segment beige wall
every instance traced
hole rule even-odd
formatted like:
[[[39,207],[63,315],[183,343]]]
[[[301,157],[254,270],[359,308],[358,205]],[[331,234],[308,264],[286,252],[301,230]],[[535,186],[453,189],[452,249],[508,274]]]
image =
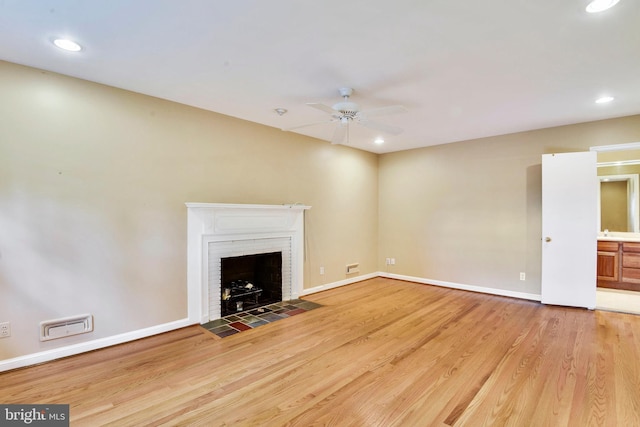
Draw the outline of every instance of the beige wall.
[[[108,337],[182,319],[187,317],[186,254],[186,202],[254,203],[265,204],[302,203],[313,207],[306,214],[307,238],[304,287],[308,288],[345,279],[345,264],[359,261],[361,274],[377,272],[377,155],[368,153],[166,101],[0,61],[0,322],[11,321],[12,337],[0,340],[0,360],[94,339]],[[94,314],[95,332],[40,344],[38,337],[39,321],[85,313]],[[327,273],[318,275],[321,264]]]
[[[539,295],[541,263],[541,154],[587,150],[592,146],[640,142],[640,115],[623,118],[545,129],[382,155],[379,161],[379,270],[411,277]],[[396,258],[396,265],[384,265],[387,257]],[[519,281],[519,272],[526,272],[526,281]]]
[[[345,280],[345,264],[359,261],[361,274],[383,271],[422,278],[530,293],[540,293],[540,245],[541,153],[585,150],[592,146],[640,141],[640,116],[554,128],[389,154],[379,156],[158,99],[0,61],[0,321],[12,322],[12,337],[0,340],[0,360],[171,322],[186,317],[186,202],[259,203],[275,204],[300,202],[312,206],[306,217],[305,288]],[[40,344],[38,337],[39,321],[89,312],[95,316],[95,333]],[[385,266],[385,257],[396,257],[396,266]],[[519,271],[527,272],[527,281],[518,281]],[[319,266],[324,266],[327,274],[319,276]]]

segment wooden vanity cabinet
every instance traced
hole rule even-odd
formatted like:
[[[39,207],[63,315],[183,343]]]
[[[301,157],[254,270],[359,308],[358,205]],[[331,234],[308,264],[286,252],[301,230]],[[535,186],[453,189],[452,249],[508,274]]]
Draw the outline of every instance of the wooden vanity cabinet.
[[[619,279],[620,264],[619,259],[619,242],[603,241],[598,241],[597,264],[597,276],[598,282],[603,281],[608,281],[617,282]]]
[[[628,242],[598,241],[597,264],[597,281],[599,287],[640,291],[640,242]]]
[[[622,282],[640,284],[640,243],[632,242],[624,242],[622,245]]]

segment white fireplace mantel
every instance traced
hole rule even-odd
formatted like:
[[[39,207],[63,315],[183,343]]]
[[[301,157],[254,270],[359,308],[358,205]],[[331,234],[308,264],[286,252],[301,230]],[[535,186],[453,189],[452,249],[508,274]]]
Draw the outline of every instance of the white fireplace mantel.
[[[291,298],[298,298],[303,288],[304,232],[304,212],[311,206],[297,205],[222,204],[216,203],[186,203],[188,214],[187,269],[188,291],[188,308],[189,320],[194,323],[203,323],[210,320],[209,309],[208,251],[210,243],[245,241],[280,238],[289,238],[291,243]]]

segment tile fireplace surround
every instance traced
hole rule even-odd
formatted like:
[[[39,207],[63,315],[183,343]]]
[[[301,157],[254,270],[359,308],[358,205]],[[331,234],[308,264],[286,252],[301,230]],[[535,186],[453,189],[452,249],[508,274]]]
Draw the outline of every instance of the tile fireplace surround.
[[[300,205],[268,205],[197,203],[187,203],[188,217],[188,246],[187,251],[189,320],[203,324],[221,317],[220,293],[221,283],[221,258],[272,252],[282,252],[283,300],[298,299],[303,286],[304,238],[304,211],[311,207]]]

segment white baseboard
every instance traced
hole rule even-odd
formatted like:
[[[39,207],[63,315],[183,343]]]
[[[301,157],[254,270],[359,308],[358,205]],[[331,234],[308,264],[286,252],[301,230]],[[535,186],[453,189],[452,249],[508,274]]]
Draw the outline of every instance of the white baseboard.
[[[107,347],[155,335],[188,326],[194,324],[187,318],[180,320],[117,335],[71,345],[0,361],[0,372],[37,364],[98,349]]]
[[[535,301],[541,301],[541,295],[521,292],[511,291],[502,289],[456,283],[411,276],[402,275],[384,272],[376,272],[350,279],[334,282],[303,290],[299,295],[303,296],[347,285],[361,281],[377,277],[382,277],[407,281],[455,289],[495,295],[504,296]]]
[[[364,275],[361,275],[356,277],[343,280],[322,285],[307,289],[303,289],[300,293],[300,296],[308,295],[311,294],[343,286],[354,283],[373,278],[380,276],[380,273],[376,272]]]
[[[434,285],[449,288],[495,295],[504,296],[528,300],[541,301],[541,295],[528,293],[511,291],[502,289],[485,287],[474,285],[469,285],[443,281],[410,276],[401,275],[384,272],[379,272],[378,275],[382,277],[408,281],[424,284]]]
[[[128,342],[196,324],[187,318],[180,320],[130,332],[67,346],[0,361],[0,372],[37,364],[98,349]],[[518,298],[528,300],[541,301],[540,295],[472,285],[468,285],[384,272],[375,272],[307,289],[303,289],[300,293],[301,296],[307,295],[347,285],[376,277],[382,277],[469,291]]]

